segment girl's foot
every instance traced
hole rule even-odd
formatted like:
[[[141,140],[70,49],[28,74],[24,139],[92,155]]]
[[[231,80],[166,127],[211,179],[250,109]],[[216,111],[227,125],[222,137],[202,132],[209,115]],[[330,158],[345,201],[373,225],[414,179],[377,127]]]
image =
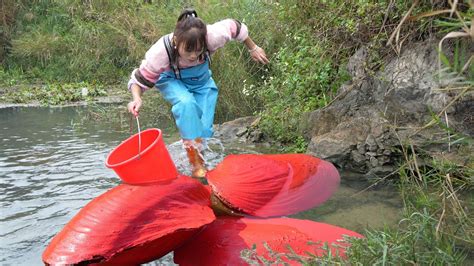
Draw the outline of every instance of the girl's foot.
[[[193,141],[191,140],[187,140],[183,141],[187,154],[190,163],[192,167],[192,177],[198,179],[205,179],[207,172],[207,168],[206,170],[204,159],[199,149],[199,145],[201,145],[201,139],[197,139]]]

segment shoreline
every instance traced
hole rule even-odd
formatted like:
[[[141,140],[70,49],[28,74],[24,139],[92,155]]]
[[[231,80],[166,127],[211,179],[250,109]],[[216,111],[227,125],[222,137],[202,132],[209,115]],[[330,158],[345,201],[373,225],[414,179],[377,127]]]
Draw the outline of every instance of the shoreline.
[[[76,106],[86,106],[92,103],[105,104],[111,104],[122,103],[126,101],[123,96],[106,96],[102,97],[99,97],[95,98],[91,101],[83,101],[73,102],[57,105],[44,105],[37,101],[32,102],[28,103],[18,103],[0,102],[0,109],[12,108],[23,107],[45,107],[56,108]]]

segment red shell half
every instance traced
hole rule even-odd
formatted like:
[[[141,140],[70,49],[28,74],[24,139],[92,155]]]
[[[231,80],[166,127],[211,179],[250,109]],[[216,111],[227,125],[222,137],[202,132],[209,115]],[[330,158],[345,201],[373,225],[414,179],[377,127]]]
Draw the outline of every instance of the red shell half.
[[[44,262],[48,264],[70,264],[87,263],[134,264],[147,262],[161,257],[174,249],[192,236],[202,227],[214,221],[215,217],[210,207],[210,192],[198,182],[186,176],[178,176],[178,178],[167,183],[162,183],[144,186],[137,186],[122,184],[108,191],[90,202],[54,237],[42,256]]]
[[[311,253],[317,256],[321,256],[326,252],[322,246],[327,243],[332,255],[338,253],[343,256],[347,243],[340,243],[344,235],[352,237],[364,237],[358,233],[332,225],[305,220],[300,220],[288,218],[269,218],[265,219],[251,218],[240,218],[220,217],[189,241],[174,252],[174,261],[180,265],[248,265],[241,257],[241,250],[250,249],[256,244],[256,254],[267,259],[271,258],[267,249],[264,245],[265,242],[273,252],[291,254],[289,247],[297,254],[304,257]],[[291,264],[301,264],[290,260],[283,254],[280,259]]]
[[[243,154],[241,155],[229,155],[219,164],[207,174],[208,181],[213,191],[216,195],[227,203],[245,213],[253,215],[254,212],[270,201],[280,192],[288,178],[290,171],[289,163],[279,162],[260,155],[250,154]]]
[[[230,155],[208,174],[208,180],[213,192],[232,207],[247,214],[259,217],[267,217],[288,215],[312,208],[326,201],[338,189],[340,178],[337,170],[331,163],[309,155],[303,154],[257,155]]]

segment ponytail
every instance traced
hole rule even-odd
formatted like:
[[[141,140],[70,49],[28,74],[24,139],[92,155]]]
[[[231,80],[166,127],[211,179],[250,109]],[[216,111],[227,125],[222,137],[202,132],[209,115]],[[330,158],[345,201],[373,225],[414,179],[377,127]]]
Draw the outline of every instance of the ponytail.
[[[198,18],[197,12],[193,9],[191,8],[187,8],[183,10],[179,16],[177,22],[178,23],[190,17]]]

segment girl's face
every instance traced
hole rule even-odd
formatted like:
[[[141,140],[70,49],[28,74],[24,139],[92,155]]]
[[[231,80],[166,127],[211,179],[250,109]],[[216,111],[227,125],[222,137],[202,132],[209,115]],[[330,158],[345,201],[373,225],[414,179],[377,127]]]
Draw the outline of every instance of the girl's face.
[[[194,62],[194,61],[198,60],[204,51],[203,49],[198,47],[198,48],[199,49],[190,51],[186,49],[186,45],[182,44],[178,46],[178,52],[180,57],[188,61]]]

